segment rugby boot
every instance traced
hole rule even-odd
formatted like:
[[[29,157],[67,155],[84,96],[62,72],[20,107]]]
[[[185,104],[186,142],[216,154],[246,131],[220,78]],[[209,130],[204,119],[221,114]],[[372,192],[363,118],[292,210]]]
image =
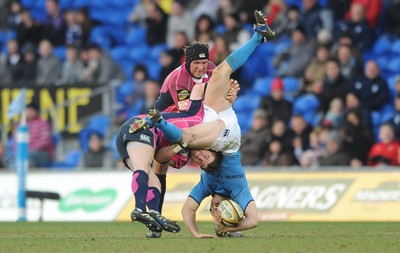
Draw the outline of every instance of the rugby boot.
[[[263,13],[260,11],[255,10],[254,13],[254,14],[256,21],[256,26],[255,31],[259,34],[264,37],[266,41],[269,41],[273,39],[276,35],[275,31],[272,30],[268,25],[265,18]]]
[[[162,232],[157,232],[149,229],[147,234],[146,235],[147,238],[160,238],[162,234]]]
[[[150,211],[150,213],[151,217],[161,225],[163,229],[164,230],[168,232],[177,233],[179,232],[181,228],[180,227],[177,223],[176,221],[173,221],[166,218],[157,212],[155,211]]]
[[[142,223],[147,227],[152,230],[156,232],[161,232],[163,229],[163,227],[149,214],[141,211],[136,208],[131,212],[131,217],[132,221],[137,221]]]
[[[149,112],[145,118],[140,119],[136,119],[133,123],[129,129],[129,133],[135,133],[140,132],[147,129],[151,128],[158,120],[162,119],[162,115],[161,114],[158,110],[154,109],[150,109]]]

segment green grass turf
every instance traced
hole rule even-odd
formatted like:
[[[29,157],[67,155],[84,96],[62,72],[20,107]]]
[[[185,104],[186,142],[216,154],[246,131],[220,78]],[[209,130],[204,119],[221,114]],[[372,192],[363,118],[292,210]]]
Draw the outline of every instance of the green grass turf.
[[[257,228],[245,232],[247,238],[193,239],[185,227],[179,234],[164,233],[162,239],[147,239],[143,236],[147,231],[142,224],[125,222],[83,223],[32,222],[28,223],[0,223],[0,253],[19,252],[39,253],[56,252],[117,252],[184,253],[206,253],[211,252],[226,253],[238,252],[242,253],[259,252],[283,253],[288,252],[371,252],[375,253],[380,252],[390,253],[395,252],[400,252],[400,223],[316,223],[262,222]],[[199,223],[200,230],[204,233],[213,233],[213,225],[209,222]]]

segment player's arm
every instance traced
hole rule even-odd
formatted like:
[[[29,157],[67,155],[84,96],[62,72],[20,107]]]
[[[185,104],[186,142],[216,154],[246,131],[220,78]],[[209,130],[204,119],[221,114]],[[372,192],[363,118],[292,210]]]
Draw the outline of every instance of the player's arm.
[[[242,222],[238,225],[233,227],[226,226],[222,223],[222,219],[219,212],[218,213],[214,218],[214,222],[217,226],[218,231],[223,233],[227,232],[240,231],[247,230],[256,227],[258,224],[258,214],[257,209],[255,203],[255,201],[251,201],[248,205],[245,212],[245,217]]]
[[[233,105],[235,100],[236,100],[238,93],[240,90],[240,86],[237,80],[230,79],[230,88],[226,96],[226,100],[227,100]]]
[[[188,197],[183,207],[181,212],[182,212],[183,219],[187,227],[193,236],[193,237],[198,238],[216,238],[216,236],[215,235],[207,234],[201,234],[196,224],[196,212],[199,206],[199,202],[198,204],[193,198],[189,197]]]
[[[158,98],[155,103],[155,109],[160,110],[158,111],[163,111],[169,107],[171,105],[175,103],[175,102],[172,97],[170,92],[168,91],[166,92],[161,92],[159,97]]]

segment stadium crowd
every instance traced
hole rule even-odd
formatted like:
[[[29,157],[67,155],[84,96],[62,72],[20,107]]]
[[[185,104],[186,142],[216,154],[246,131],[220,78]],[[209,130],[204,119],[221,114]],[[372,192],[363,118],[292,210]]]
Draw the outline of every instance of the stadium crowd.
[[[248,40],[252,34],[253,10],[262,8],[278,37],[273,42],[262,45],[240,71],[232,75],[241,85],[241,91],[234,105],[242,130],[242,163],[248,166],[298,166],[306,168],[319,168],[325,166],[400,166],[400,55],[400,1],[370,0],[218,0],[115,0],[111,1],[77,0],[1,0],[0,5],[0,42],[2,46],[0,57],[0,85],[74,85],[87,84],[108,85],[112,81],[119,82],[115,101],[123,108],[117,111],[114,124],[119,126],[128,118],[139,113],[145,113],[153,106],[165,77],[185,60],[183,47],[194,40],[208,42],[210,49],[210,60],[217,65],[231,52]],[[80,151],[78,167],[110,167],[116,164],[108,154],[115,149],[113,142],[103,143],[103,133],[88,134],[88,148]],[[0,143],[0,168],[7,166],[6,156],[9,145]],[[54,147],[41,149],[53,157]],[[106,159],[102,164],[100,158]]]

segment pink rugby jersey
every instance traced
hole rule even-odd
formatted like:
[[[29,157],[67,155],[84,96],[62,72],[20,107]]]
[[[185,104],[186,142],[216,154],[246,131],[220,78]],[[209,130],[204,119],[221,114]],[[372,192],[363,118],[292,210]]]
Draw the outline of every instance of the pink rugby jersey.
[[[160,95],[155,104],[155,108],[160,111],[167,112],[171,112],[186,111],[189,107],[189,97],[194,85],[197,83],[204,83],[208,82],[214,68],[215,68],[215,64],[209,61],[208,66],[206,71],[200,79],[196,79],[192,77],[185,67],[185,62],[179,67],[169,74],[165,80],[161,88]]]

